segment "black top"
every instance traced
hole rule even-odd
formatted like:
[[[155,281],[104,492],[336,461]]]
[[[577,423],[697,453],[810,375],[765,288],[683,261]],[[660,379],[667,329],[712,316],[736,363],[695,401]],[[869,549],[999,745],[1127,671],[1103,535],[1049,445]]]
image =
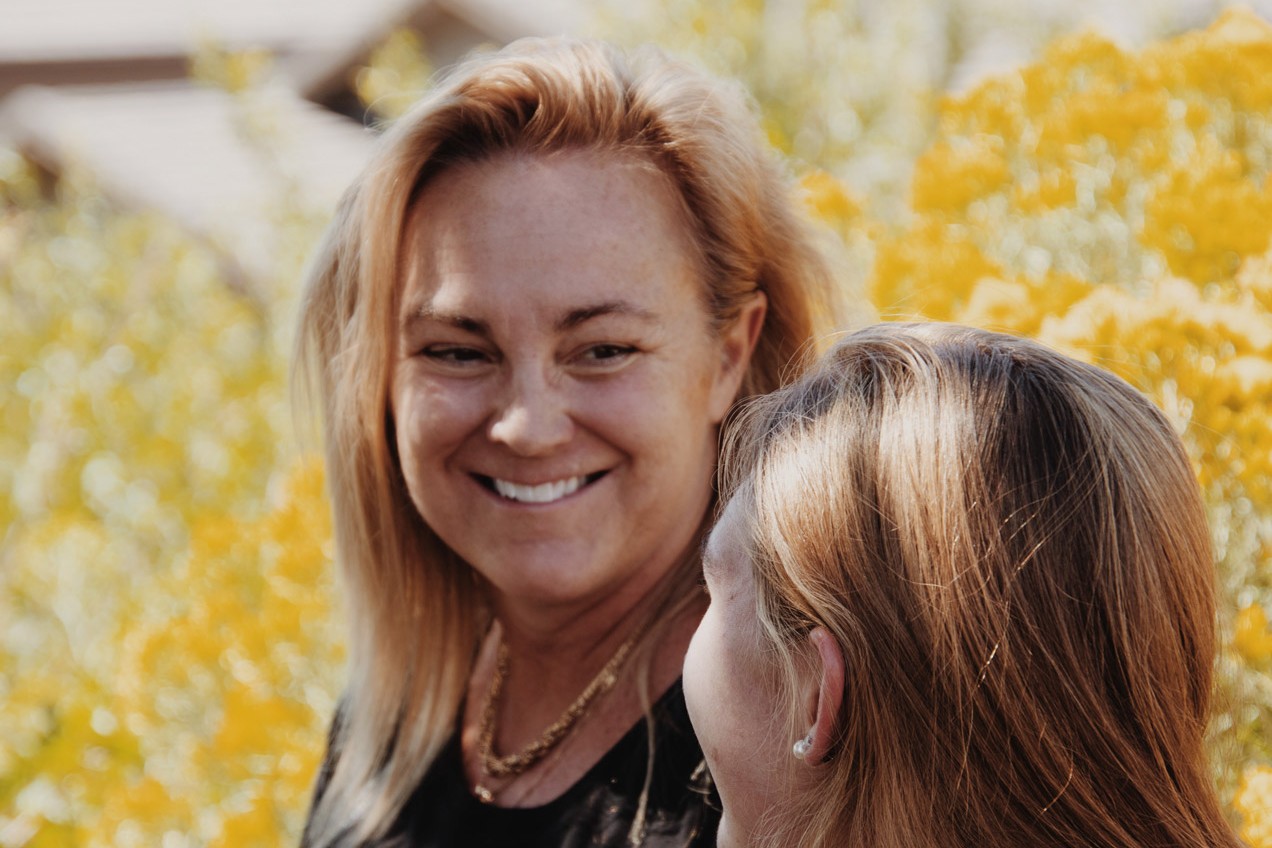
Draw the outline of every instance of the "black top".
[[[713,793],[700,748],[689,722],[681,685],[679,680],[653,706],[655,725],[655,763],[646,806],[643,835],[636,843],[628,842],[646,779],[648,744],[646,722],[642,717],[581,779],[556,799],[536,808],[505,808],[484,804],[471,795],[464,772],[458,734],[453,735],[413,794],[390,833],[378,844],[421,848],[619,848],[633,844],[657,848],[706,848],[714,845],[719,818],[719,802]],[[325,782],[321,774],[316,796],[321,794]],[[324,763],[323,774],[329,773],[330,762]]]

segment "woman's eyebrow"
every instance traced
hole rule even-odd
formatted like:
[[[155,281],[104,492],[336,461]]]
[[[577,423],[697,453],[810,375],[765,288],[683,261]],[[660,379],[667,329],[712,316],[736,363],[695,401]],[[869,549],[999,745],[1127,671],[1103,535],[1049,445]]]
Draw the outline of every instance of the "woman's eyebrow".
[[[597,317],[613,315],[630,316],[646,322],[655,322],[660,319],[651,311],[626,301],[608,301],[596,305],[570,310],[555,324],[558,331],[569,330]],[[415,324],[427,321],[437,322],[476,334],[489,335],[489,325],[482,320],[461,314],[442,312],[425,304],[405,312],[402,321],[402,327],[405,331]]]
[[[620,300],[614,300],[572,310],[566,313],[557,323],[557,330],[562,331],[571,329],[594,318],[609,315],[619,315],[635,317],[641,320],[652,322],[659,320],[653,312],[629,302]]]
[[[462,314],[441,312],[425,304],[419,307],[409,310],[404,314],[402,321],[402,330],[409,330],[413,325],[424,322],[438,322],[465,331],[482,335],[489,335],[489,326],[486,322]]]

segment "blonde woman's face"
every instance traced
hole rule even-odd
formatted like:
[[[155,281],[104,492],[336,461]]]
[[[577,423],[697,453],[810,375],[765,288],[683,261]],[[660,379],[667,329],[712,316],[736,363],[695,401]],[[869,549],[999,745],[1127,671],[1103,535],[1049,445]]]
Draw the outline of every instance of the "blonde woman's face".
[[[551,156],[507,156],[442,172],[424,191],[408,222],[402,303],[391,389],[392,412],[403,475],[415,507],[440,538],[487,579],[499,599],[531,604],[593,604],[602,599],[641,597],[687,552],[708,505],[716,451],[717,426],[737,392],[747,357],[734,356],[737,330],[714,333],[702,303],[701,282],[672,190],[658,171],[632,160],[584,152]]]
[[[718,838],[720,847],[749,845],[760,820],[780,798],[789,769],[793,740],[788,738],[773,666],[765,661],[751,567],[745,541],[744,513],[735,501],[730,503],[710,536],[704,555],[704,575],[711,603],[691,642],[684,666],[684,689],[689,713],[723,804],[723,815]]]

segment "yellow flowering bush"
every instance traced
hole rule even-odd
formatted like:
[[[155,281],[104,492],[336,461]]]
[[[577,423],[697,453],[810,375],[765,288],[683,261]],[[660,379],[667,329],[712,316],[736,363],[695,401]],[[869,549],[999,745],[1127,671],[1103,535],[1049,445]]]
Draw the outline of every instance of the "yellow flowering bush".
[[[334,637],[328,518],[319,466],[297,454],[285,386],[292,289],[299,254],[280,261],[289,284],[278,291],[231,289],[216,257],[164,220],[117,211],[73,175],[61,181],[56,198],[45,198],[36,173],[12,152],[0,151],[0,378],[0,400],[0,846],[277,845],[281,834],[297,834],[338,686],[339,640]]]
[[[294,286],[317,223],[302,216],[292,223],[274,276],[248,290],[234,286],[215,255],[161,219],[118,211],[72,174],[52,196],[20,156],[0,149],[0,383],[0,485],[0,846],[254,846],[295,842],[337,694],[342,654],[321,466],[296,448],[285,387]],[[1118,372],[1153,396],[1184,434],[1208,500],[1223,590],[1222,711],[1214,731],[1218,779],[1252,846],[1272,845],[1272,428],[1272,29],[1247,12],[1132,53],[1090,33],[1060,38],[1035,63],[948,99],[933,96],[934,69],[912,58],[889,64],[906,43],[930,41],[921,0],[906,0],[872,20],[851,0],[818,0],[785,17],[760,1],[662,0],[658,21],[689,21],[663,39],[674,50],[702,52],[717,69],[743,78],[757,95],[770,138],[797,161],[807,205],[846,245],[844,275],[884,317],[954,320],[1033,336]],[[363,98],[386,119],[401,110],[400,92],[419,90],[430,67],[408,36],[389,40],[355,82]],[[268,60],[208,54],[197,74],[246,96]]]

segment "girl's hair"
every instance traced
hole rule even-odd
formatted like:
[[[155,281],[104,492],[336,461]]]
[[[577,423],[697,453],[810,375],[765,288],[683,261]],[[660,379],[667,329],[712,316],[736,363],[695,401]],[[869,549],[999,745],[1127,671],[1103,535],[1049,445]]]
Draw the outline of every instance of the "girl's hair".
[[[701,265],[704,303],[716,327],[726,326],[758,288],[767,296],[768,314],[741,394],[765,393],[780,384],[822,322],[836,317],[830,275],[812,232],[796,209],[786,177],[767,149],[743,92],[648,50],[627,55],[599,41],[524,40],[459,65],[384,135],[371,161],[345,196],[306,281],[298,340],[299,386],[318,397],[325,426],[327,470],[351,634],[348,688],[331,738],[334,763],[313,810],[306,838],[312,846],[358,844],[385,832],[450,734],[488,615],[479,583],[469,568],[423,523],[406,491],[395,452],[388,383],[398,323],[404,225],[426,182],[447,168],[506,155],[550,155],[564,151],[586,151],[644,160],[660,170],[677,190]],[[691,554],[653,600],[648,644],[662,633],[657,626],[694,602],[697,558]]]
[[[762,632],[789,693],[809,667],[805,634],[819,625],[834,635],[845,659],[843,703],[829,760],[814,768],[791,761],[790,790],[765,822],[770,845],[916,848],[1051,846],[1238,846],[1216,799],[1202,742],[1210,707],[1215,631],[1212,554],[1198,486],[1182,444],[1163,414],[1121,379],[1025,340],[946,324],[875,326],[843,338],[804,379],[748,406],[729,430],[724,491],[738,497],[748,534]],[[791,739],[804,735],[790,702]]]

